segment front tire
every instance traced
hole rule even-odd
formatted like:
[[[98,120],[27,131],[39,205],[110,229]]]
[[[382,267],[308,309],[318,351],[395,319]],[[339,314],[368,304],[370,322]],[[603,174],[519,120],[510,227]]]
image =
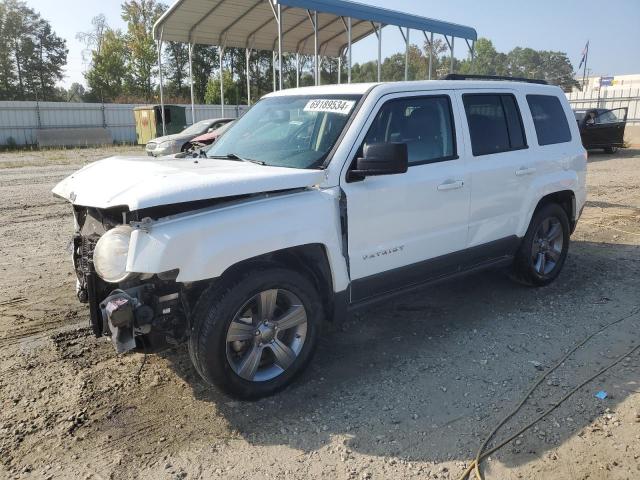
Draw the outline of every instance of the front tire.
[[[543,206],[536,211],[531,221],[530,225],[517,253],[514,263],[514,272],[516,279],[528,285],[537,286],[547,285],[556,279],[562,269],[568,252],[570,237],[570,229],[568,217],[564,209],[559,204],[551,203]]]
[[[189,341],[190,355],[196,369],[206,382],[216,386],[233,396],[244,399],[254,399],[270,395],[285,387],[306,367],[315,351],[323,310],[318,293],[311,282],[307,278],[295,271],[279,267],[250,271],[231,280],[221,280],[219,284],[204,291],[195,309],[194,322]]]

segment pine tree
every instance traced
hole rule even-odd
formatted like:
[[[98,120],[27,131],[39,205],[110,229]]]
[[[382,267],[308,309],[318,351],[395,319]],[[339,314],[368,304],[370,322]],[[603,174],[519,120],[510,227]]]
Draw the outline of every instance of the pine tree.
[[[0,42],[3,46],[0,56],[0,84],[2,88],[1,97],[17,100],[57,100],[60,92],[54,87],[58,81],[62,80],[68,52],[65,40],[57,36],[49,23],[24,3],[18,0],[0,0]]]

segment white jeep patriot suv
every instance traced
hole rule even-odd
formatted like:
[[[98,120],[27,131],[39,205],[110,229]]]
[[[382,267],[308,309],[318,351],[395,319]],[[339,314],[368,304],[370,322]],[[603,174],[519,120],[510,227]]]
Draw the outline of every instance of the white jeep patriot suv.
[[[73,254],[79,300],[89,304],[91,324],[96,336],[110,336],[118,352],[132,350],[150,352],[186,340],[195,368],[205,380],[240,398],[267,396],[288,384],[311,360],[323,321],[338,321],[354,309],[428,283],[488,267],[511,267],[516,277],[529,285],[547,285],[559,275],[567,255],[569,240],[585,202],[586,154],[570,107],[561,89],[536,83],[466,80],[337,85],[284,90],[265,96],[216,143],[197,158],[161,159],[115,157],[92,163],[59,183],[52,192],[72,202],[75,219]]]

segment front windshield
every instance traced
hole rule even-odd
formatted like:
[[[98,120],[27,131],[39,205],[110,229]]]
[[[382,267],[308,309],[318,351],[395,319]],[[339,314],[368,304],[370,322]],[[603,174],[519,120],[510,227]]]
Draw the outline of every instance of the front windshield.
[[[256,161],[266,165],[308,169],[320,167],[333,147],[351,115],[360,96],[349,95],[337,96],[328,96],[288,96],[267,98],[260,101],[235,123],[233,127],[207,151],[207,157],[219,157],[236,156],[243,159]]]
[[[190,126],[182,131],[183,134],[199,134],[205,132],[208,128],[211,122],[209,120],[205,120],[196,123]]]

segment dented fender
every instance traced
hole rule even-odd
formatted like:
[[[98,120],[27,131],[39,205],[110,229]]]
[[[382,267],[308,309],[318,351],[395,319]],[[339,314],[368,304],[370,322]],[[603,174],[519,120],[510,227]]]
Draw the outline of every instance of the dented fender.
[[[326,189],[308,189],[291,193],[254,199],[228,206],[202,210],[163,219],[135,228],[132,234],[127,261],[127,270],[135,273],[154,274],[177,269],[179,273],[176,282],[191,282],[219,277],[230,267],[242,261],[283,249],[311,244],[322,244],[325,248],[330,266],[335,292],[347,289],[348,277],[346,262],[342,252],[342,241],[339,210],[340,191],[337,187]]]

